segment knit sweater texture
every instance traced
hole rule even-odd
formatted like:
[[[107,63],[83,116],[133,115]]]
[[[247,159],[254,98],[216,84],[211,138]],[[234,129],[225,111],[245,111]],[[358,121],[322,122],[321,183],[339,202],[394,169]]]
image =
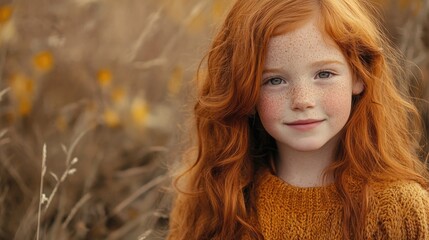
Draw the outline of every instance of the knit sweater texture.
[[[303,239],[342,239],[342,220],[343,208],[338,194],[333,184],[322,187],[299,188],[285,182],[267,170],[262,170],[257,179],[256,199],[257,219],[258,225],[263,235],[266,240]],[[365,229],[365,239],[398,239],[402,240],[419,239],[429,239],[429,193],[417,183],[413,182],[397,182],[372,185],[373,193],[369,199],[367,219]],[[252,239],[246,235],[243,239]]]

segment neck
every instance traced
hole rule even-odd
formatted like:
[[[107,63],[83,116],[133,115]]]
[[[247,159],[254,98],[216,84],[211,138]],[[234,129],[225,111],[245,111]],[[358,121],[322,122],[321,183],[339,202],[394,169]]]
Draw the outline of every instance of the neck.
[[[317,187],[329,184],[333,182],[333,176],[327,176],[324,179],[324,171],[334,160],[334,152],[337,141],[330,141],[319,149],[312,151],[297,151],[286,146],[278,146],[277,167],[277,176],[284,180],[286,182],[294,186],[301,187]]]

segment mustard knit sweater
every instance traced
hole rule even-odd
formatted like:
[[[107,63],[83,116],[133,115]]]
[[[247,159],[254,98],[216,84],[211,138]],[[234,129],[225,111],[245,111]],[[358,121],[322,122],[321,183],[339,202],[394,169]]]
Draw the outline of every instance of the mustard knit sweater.
[[[266,240],[303,239],[342,239],[341,225],[342,221],[342,207],[337,193],[333,184],[325,187],[303,188],[291,186],[267,170],[262,170],[257,181],[257,197],[256,201],[258,225]],[[366,239],[429,239],[429,193],[417,183],[411,182],[396,182],[394,183],[373,185],[373,194],[369,201],[369,210],[365,229]],[[248,236],[243,239],[250,239]]]

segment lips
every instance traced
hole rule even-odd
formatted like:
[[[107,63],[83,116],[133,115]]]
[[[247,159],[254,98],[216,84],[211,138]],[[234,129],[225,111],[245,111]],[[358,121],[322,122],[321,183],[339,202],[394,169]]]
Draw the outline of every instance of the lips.
[[[315,123],[324,121],[324,120],[308,119],[304,120],[300,120],[287,123],[285,124],[288,125],[302,125]]]
[[[314,128],[321,124],[324,120],[325,119],[319,120],[321,119],[306,119],[304,120],[299,120],[291,122],[286,123],[286,125],[297,130],[309,130]]]

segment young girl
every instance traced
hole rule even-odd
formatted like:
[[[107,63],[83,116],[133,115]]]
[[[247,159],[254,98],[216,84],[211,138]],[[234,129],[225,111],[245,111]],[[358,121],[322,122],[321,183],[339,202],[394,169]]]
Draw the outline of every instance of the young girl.
[[[215,38],[207,59],[207,74],[201,82],[194,111],[197,136],[195,158],[187,158],[187,168],[176,180],[178,196],[171,214],[169,239],[429,239],[429,213],[428,174],[425,165],[420,161],[418,115],[411,101],[395,87],[403,80],[397,56],[380,30],[380,26],[371,14],[372,10],[364,0],[237,0]]]

